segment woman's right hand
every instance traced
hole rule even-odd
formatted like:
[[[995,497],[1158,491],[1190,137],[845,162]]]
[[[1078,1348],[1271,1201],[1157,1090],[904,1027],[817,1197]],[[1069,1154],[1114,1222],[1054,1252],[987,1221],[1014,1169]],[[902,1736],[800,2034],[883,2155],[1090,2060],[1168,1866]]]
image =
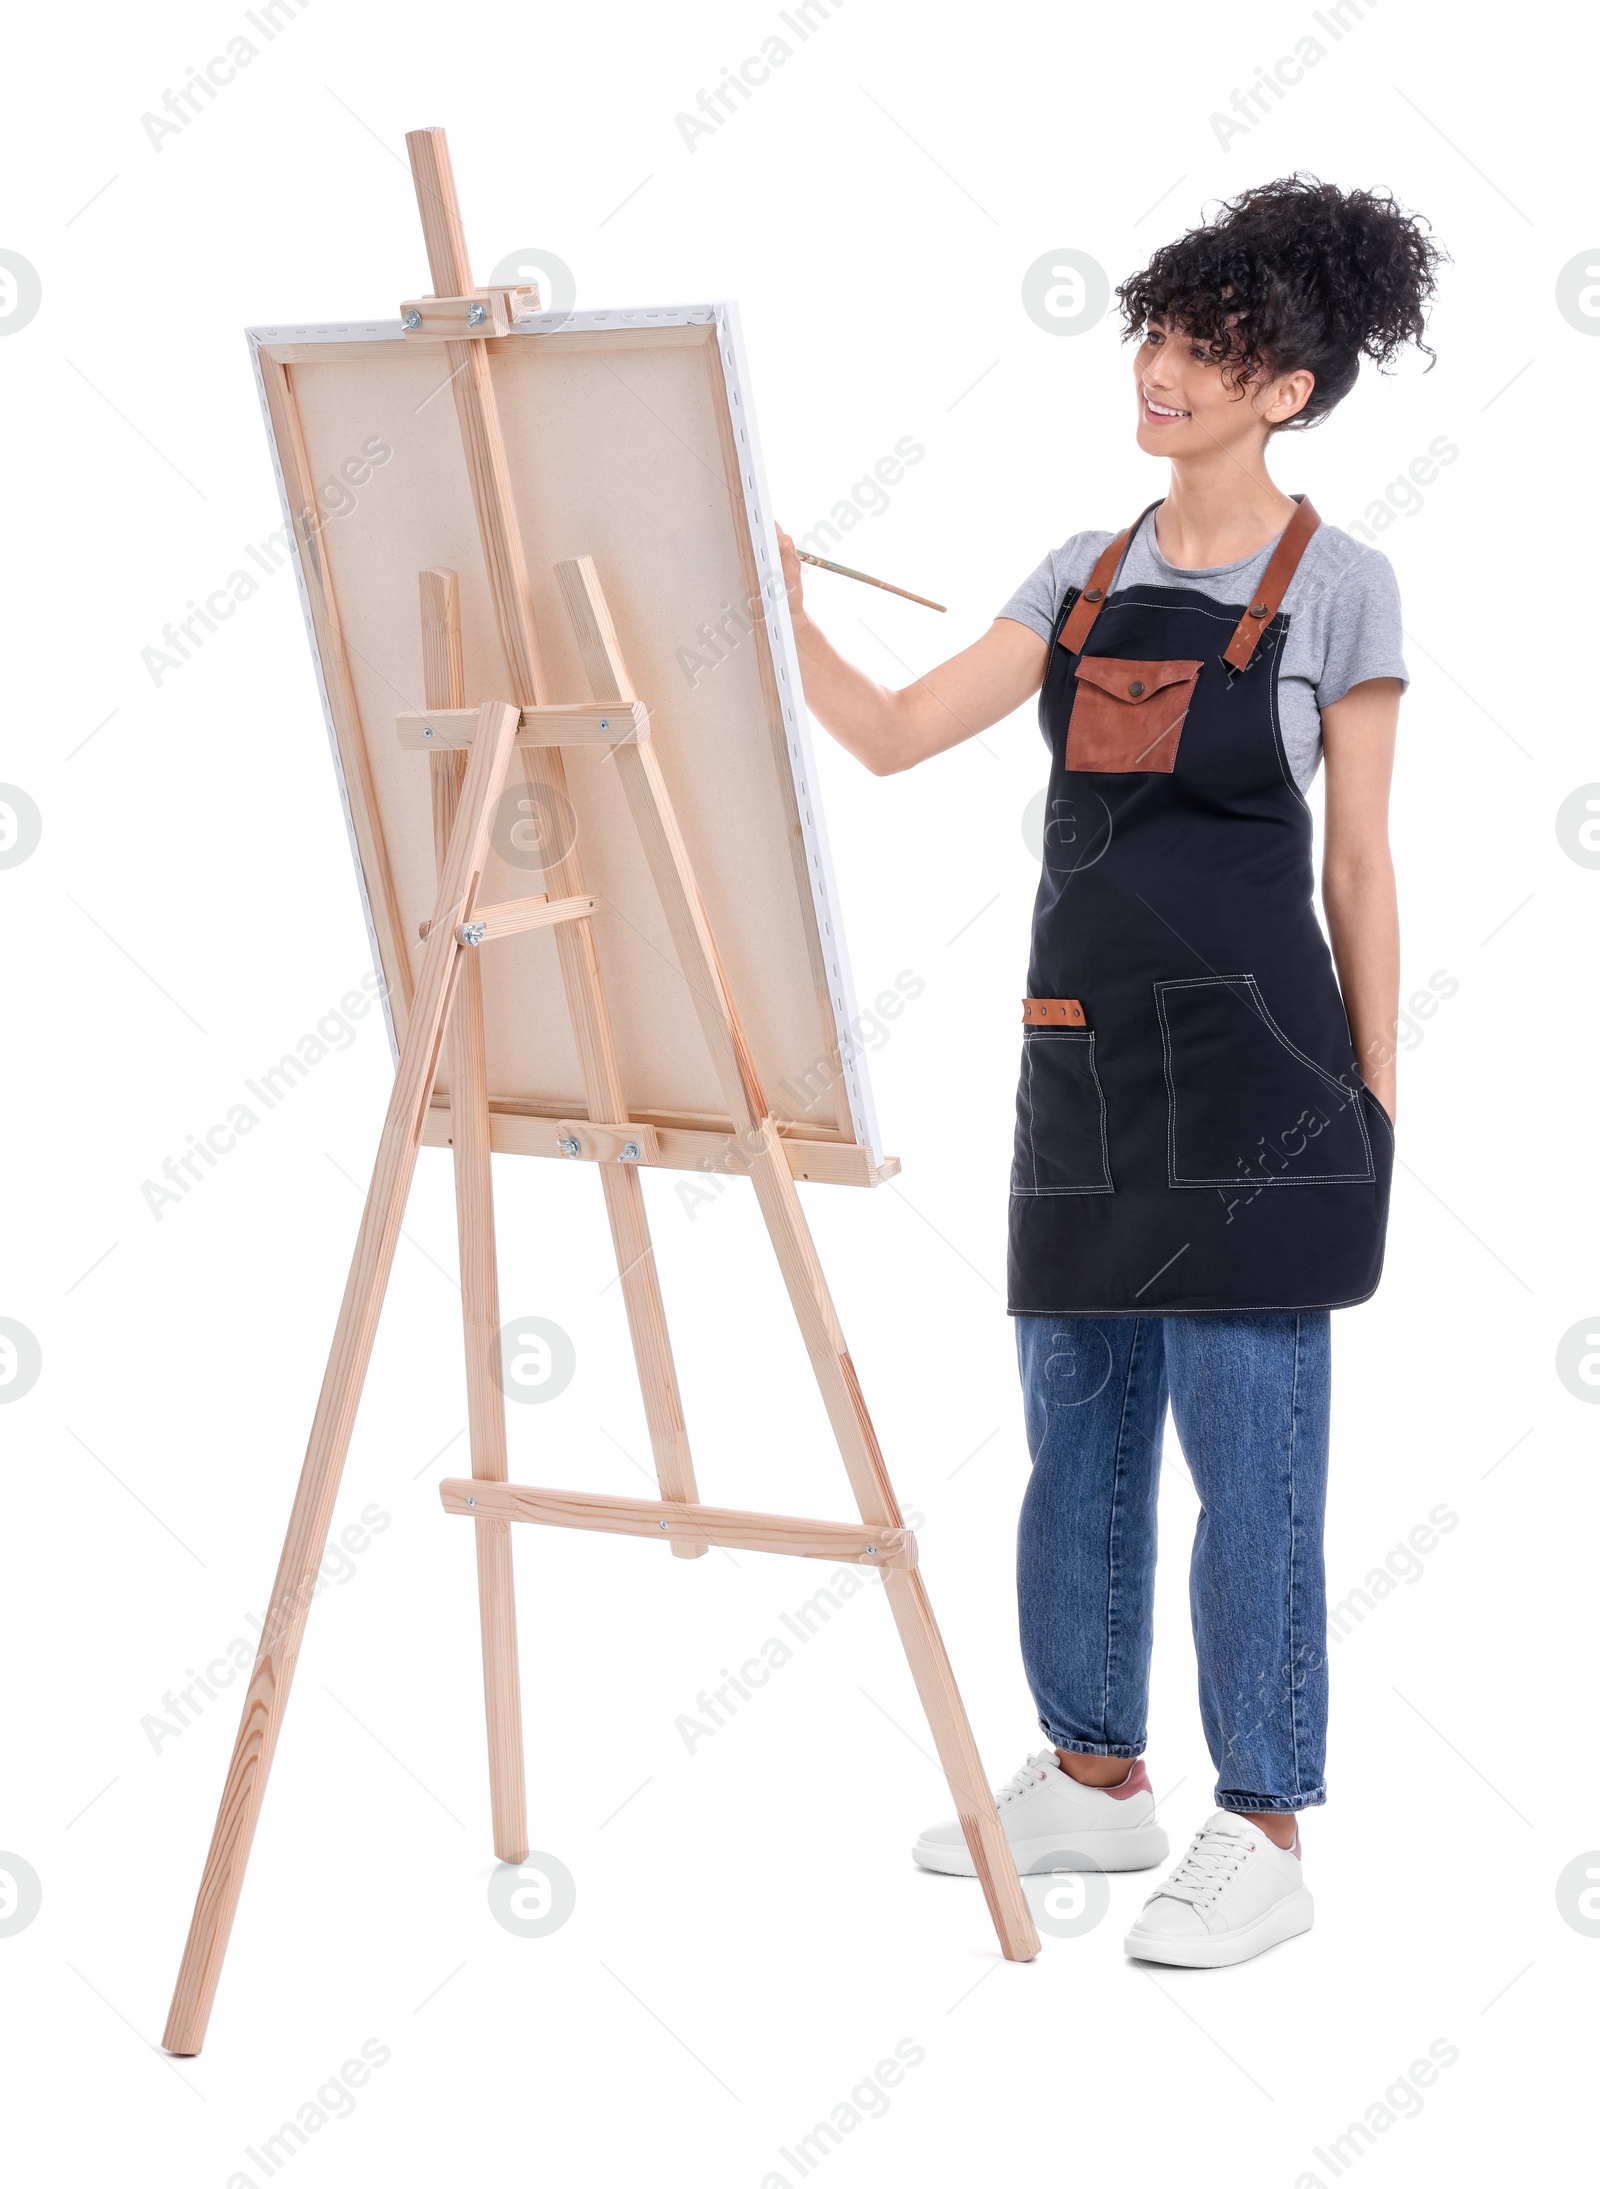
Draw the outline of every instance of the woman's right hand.
[[[781,565],[786,587],[791,622],[798,625],[804,614],[802,568],[792,538],[779,526],[775,526],[780,552]]]
[[[893,774],[974,736],[1007,716],[1040,689],[1049,646],[1032,628],[1004,618],[996,619],[976,642],[896,692],[885,688],[843,658],[804,610],[800,561],[792,538],[775,526],[807,705],[815,718],[874,774]]]

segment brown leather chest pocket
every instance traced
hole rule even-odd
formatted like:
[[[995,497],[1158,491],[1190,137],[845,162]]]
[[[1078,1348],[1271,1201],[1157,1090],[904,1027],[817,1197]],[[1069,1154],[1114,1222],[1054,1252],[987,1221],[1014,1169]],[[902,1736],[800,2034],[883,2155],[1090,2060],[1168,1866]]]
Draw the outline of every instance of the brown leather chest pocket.
[[[1173,772],[1182,728],[1202,664],[1201,660],[1141,661],[1088,656],[1079,659],[1065,752],[1066,769],[1091,772]]]

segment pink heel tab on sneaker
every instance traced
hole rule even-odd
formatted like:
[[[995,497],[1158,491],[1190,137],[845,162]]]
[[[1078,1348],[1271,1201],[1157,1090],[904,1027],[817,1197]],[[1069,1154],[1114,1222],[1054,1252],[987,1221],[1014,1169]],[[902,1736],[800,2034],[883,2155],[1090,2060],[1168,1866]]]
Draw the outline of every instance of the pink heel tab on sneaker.
[[[1135,1793],[1152,1791],[1151,1784],[1143,1759],[1135,1759],[1124,1782],[1101,1789],[1115,1799],[1120,1800],[1130,1798]]]

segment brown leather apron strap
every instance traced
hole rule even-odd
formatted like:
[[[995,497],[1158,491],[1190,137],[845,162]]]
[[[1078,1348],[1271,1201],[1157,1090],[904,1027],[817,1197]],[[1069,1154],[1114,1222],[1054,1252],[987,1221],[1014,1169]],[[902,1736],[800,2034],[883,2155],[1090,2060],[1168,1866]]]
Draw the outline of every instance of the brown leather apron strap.
[[[1023,1002],[1023,1022],[1024,1026],[1043,1025],[1065,1025],[1083,1027],[1087,1024],[1082,1004],[1077,999],[1051,999],[1025,998]]]
[[[1307,497],[1301,497],[1268,565],[1255,599],[1242,617],[1222,657],[1236,671],[1249,665],[1263,629],[1280,607],[1306,547],[1322,520]],[[1159,503],[1152,503],[1132,525],[1114,537],[1098,557],[1086,586],[1063,625],[1058,642],[1072,653],[1081,653],[1136,529]]]
[[[1255,601],[1246,610],[1221,658],[1235,671],[1247,668],[1266,623],[1277,613],[1308,543],[1321,521],[1308,497],[1301,496],[1264,573]]]
[[[1059,643],[1074,653],[1081,653],[1089,632],[1110,589],[1128,544],[1140,524],[1160,503],[1149,504],[1135,522],[1111,540],[1096,561],[1086,586],[1068,617],[1060,634]]]

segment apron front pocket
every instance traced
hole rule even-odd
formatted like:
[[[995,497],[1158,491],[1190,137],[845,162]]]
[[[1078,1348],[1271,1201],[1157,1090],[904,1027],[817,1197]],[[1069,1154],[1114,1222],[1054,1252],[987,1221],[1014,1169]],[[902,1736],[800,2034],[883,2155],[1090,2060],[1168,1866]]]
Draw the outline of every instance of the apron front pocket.
[[[1018,1093],[1011,1193],[1025,1197],[1112,1192],[1106,1134],[1106,1107],[1095,1064],[1095,1034],[1086,1030],[1031,1028],[1025,1033]]]
[[[1168,1182],[1174,1189],[1371,1183],[1376,1175],[1359,1088],[1354,1092],[1294,1046],[1272,1018],[1253,975],[1197,977],[1154,983],[1168,1090]]]
[[[1116,773],[1173,771],[1183,724],[1203,662],[1198,660],[1144,661],[1085,656],[1078,661],[1065,749],[1067,770]]]

